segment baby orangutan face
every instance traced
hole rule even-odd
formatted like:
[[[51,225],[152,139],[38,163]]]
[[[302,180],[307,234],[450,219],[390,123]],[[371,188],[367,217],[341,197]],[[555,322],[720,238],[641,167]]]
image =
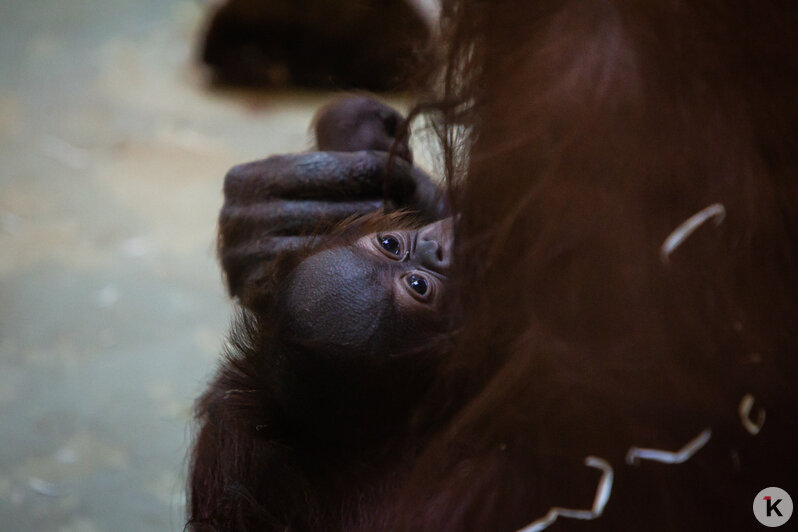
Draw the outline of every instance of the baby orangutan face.
[[[396,230],[367,234],[349,245],[326,249],[309,257],[299,264],[289,279],[287,309],[293,335],[307,341],[343,349],[349,354],[388,355],[419,346],[441,329],[446,298],[446,285],[450,267],[452,239],[452,220],[446,219],[415,230]]]

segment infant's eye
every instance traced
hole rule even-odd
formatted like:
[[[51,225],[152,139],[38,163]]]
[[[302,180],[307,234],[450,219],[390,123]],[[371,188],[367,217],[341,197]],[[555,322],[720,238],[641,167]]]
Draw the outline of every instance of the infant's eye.
[[[407,279],[408,284],[414,291],[420,295],[425,295],[429,288],[427,280],[420,276],[413,274],[415,275],[410,275]]]
[[[386,251],[391,254],[398,256],[400,255],[401,247],[399,240],[395,237],[390,235],[382,235],[378,237],[378,241],[381,247]]]

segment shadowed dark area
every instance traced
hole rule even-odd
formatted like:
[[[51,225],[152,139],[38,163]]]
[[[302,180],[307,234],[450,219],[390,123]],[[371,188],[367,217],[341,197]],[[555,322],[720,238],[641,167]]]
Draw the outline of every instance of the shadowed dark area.
[[[352,2],[344,0],[226,0],[211,14],[201,52],[201,60],[212,69],[214,81],[220,84],[275,87],[287,85],[328,89],[362,89],[376,91],[404,89],[408,79],[421,65],[430,37],[429,28],[412,4],[404,0],[371,0]]]

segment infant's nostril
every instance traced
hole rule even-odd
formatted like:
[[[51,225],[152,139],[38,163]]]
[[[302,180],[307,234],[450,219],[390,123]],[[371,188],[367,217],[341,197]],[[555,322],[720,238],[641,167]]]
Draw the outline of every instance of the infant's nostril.
[[[423,227],[417,235],[416,256],[421,264],[443,275],[447,275],[451,264],[451,235],[452,231],[451,222],[451,218]]]
[[[383,121],[384,126],[385,130],[390,137],[395,137],[397,132],[398,126],[398,120],[396,115],[390,113]]]
[[[424,239],[419,241],[416,250],[416,254],[420,264],[436,271],[442,272],[448,265],[448,261],[445,255],[445,251],[441,245],[434,239]]]

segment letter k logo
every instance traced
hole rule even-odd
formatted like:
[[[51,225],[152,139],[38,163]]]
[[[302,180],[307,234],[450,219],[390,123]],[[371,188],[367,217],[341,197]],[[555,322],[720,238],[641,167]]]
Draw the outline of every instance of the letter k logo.
[[[777,487],[771,486],[760,491],[753,500],[753,512],[756,519],[763,525],[767,527],[778,527],[785,524],[790,518],[793,512],[793,501],[789,494],[784,490]]]
[[[781,503],[783,499],[777,499],[775,503],[772,500],[771,496],[765,496],[763,499],[765,500],[767,505],[766,509],[766,513],[767,517],[771,517],[772,513],[774,512],[780,517],[784,517],[778,508],[779,503]]]

